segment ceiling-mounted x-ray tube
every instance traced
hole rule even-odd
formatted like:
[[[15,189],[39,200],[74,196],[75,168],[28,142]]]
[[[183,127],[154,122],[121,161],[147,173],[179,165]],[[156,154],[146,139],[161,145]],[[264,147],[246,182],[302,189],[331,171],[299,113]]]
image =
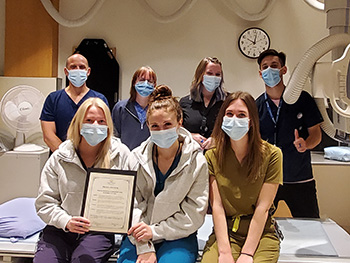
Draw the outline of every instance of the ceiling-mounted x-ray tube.
[[[326,37],[315,44],[308,50],[304,54],[302,58],[294,70],[284,92],[283,98],[288,104],[292,104],[296,102],[299,97],[302,90],[309,76],[309,75],[315,64],[320,58],[333,49],[342,46],[346,45],[350,43],[350,34],[337,34]]]

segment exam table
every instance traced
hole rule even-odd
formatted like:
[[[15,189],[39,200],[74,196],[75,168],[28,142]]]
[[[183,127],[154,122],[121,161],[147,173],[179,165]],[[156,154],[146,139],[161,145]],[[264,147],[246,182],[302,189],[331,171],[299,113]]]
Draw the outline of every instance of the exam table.
[[[275,218],[284,236],[281,246],[280,256],[278,262],[289,263],[314,263],[319,262],[338,263],[350,263],[350,235],[332,220],[330,219],[304,219],[282,218]],[[202,250],[204,248],[205,242],[212,231],[212,220],[211,215],[207,215],[205,222],[198,232],[199,245]]]
[[[331,219],[304,219],[282,218],[275,218],[284,236],[284,240],[281,243],[281,250],[280,257],[278,262],[289,263],[314,263],[318,262],[339,263],[350,263],[350,235]],[[21,259],[28,258],[33,258],[36,244],[39,235],[38,233],[24,240],[20,240],[12,244],[8,238],[0,238],[0,262],[21,262]],[[202,250],[208,237],[212,231],[212,219],[211,215],[207,215],[204,223],[198,232],[198,241],[200,250]],[[116,261],[117,256],[112,256],[111,261]]]

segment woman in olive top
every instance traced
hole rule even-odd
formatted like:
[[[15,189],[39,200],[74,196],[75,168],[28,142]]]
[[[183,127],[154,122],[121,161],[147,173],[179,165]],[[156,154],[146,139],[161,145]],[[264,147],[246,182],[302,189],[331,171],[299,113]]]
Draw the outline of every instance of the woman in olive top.
[[[259,131],[259,118],[255,102],[252,96],[245,92],[236,92],[228,96],[221,107],[212,135],[216,143],[215,148],[208,150],[206,156],[208,162],[210,178],[210,201],[212,208],[214,230],[207,242],[202,259],[203,263],[222,262],[253,263],[270,262],[277,262],[279,255],[279,238],[275,233],[274,224],[270,214],[274,208],[273,203],[278,187],[282,182],[282,155],[280,149],[262,140]]]

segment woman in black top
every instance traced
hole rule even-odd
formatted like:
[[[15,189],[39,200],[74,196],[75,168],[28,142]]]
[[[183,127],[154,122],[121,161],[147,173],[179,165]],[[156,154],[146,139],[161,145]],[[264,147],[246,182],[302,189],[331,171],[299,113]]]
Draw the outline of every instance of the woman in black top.
[[[200,61],[195,72],[194,78],[191,84],[190,94],[180,99],[180,104],[183,111],[183,126],[190,131],[194,140],[198,142],[203,149],[209,149],[212,143],[211,133],[214,127],[216,117],[222,104],[226,97],[226,92],[223,88],[223,74],[221,61],[214,57],[206,57]]]

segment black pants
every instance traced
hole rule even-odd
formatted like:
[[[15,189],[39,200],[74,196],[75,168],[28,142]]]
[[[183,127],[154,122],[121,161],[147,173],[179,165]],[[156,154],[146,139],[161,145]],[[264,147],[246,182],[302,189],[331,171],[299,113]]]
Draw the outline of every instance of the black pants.
[[[314,218],[319,218],[319,209],[317,200],[315,180],[306,183],[288,184],[280,185],[276,196],[274,202],[275,206],[277,207],[279,201],[284,200],[288,206],[290,210],[293,217]]]

